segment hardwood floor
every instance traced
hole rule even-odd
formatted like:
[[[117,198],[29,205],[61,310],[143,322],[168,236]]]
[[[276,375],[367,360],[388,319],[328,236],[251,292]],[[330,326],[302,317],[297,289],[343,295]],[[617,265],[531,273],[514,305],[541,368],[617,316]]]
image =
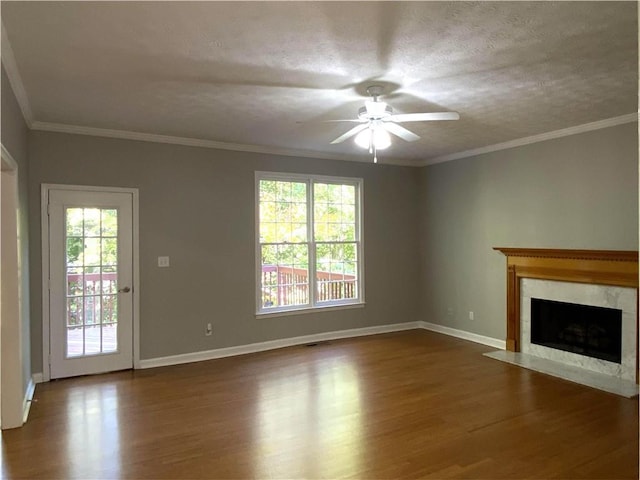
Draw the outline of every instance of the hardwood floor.
[[[483,357],[490,348],[426,331],[410,331],[329,342],[312,347],[298,347],[185,365],[69,379],[38,385],[28,424],[22,428],[2,433],[1,471],[4,478],[375,478],[638,478],[638,400],[619,397]]]

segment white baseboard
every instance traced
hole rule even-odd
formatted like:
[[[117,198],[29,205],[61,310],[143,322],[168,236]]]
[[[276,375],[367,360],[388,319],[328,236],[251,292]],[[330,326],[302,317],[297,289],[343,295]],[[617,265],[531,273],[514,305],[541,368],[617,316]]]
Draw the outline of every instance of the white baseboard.
[[[423,329],[447,335],[504,350],[507,348],[505,341],[423,321],[401,323],[328,332],[309,335],[223,348],[197,352],[140,360],[139,368],[143,369],[182,364],[253,353],[310,343],[386,333],[416,329]],[[25,405],[29,405],[36,384],[43,382],[43,374],[39,372],[32,375],[31,388],[29,392],[28,404],[25,396]]]
[[[25,392],[25,396],[23,400],[23,425],[27,421],[36,385],[36,384],[32,377],[29,381]]]
[[[506,346],[506,341],[422,321],[404,323],[328,332],[237,346],[163,357],[140,360],[141,369],[151,368],[189,363],[260,352],[275,349],[317,342],[394,332],[415,329],[423,329],[447,335],[504,350]]]
[[[504,350],[506,349],[506,341],[477,334],[440,325],[422,321],[417,323],[419,323],[421,328],[438,333],[440,333],[466,340]]]
[[[378,334],[422,328],[421,322],[409,322],[397,324],[386,325],[328,332],[250,344],[191,353],[140,360],[140,368],[150,368],[188,363],[259,352],[292,346],[318,342]]]

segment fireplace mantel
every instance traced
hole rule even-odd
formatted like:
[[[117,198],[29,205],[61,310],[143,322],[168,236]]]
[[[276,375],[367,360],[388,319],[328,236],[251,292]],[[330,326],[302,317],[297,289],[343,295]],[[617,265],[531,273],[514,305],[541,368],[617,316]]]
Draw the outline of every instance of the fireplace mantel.
[[[506,346],[508,351],[520,352],[520,279],[529,278],[626,287],[638,289],[638,251],[548,249],[513,248],[493,247],[507,256],[507,331]]]
[[[508,257],[550,258],[557,259],[584,260],[613,261],[638,263],[638,251],[600,250],[583,250],[561,249],[520,248],[495,247],[493,249],[501,252]]]

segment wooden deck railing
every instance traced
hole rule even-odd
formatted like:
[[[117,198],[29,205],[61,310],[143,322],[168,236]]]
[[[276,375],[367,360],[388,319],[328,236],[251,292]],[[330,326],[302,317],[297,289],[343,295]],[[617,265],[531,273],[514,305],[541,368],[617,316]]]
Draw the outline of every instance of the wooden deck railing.
[[[67,273],[67,296],[69,300],[67,324],[69,327],[103,323],[117,323],[117,305],[115,297],[117,293],[117,284],[118,274],[114,272],[105,272],[101,273]]]
[[[304,304],[309,301],[309,296],[308,270],[299,268],[271,265],[263,265],[262,270],[263,306],[279,306]],[[317,301],[323,301],[356,298],[356,275],[320,271],[316,271],[318,291],[317,296]]]

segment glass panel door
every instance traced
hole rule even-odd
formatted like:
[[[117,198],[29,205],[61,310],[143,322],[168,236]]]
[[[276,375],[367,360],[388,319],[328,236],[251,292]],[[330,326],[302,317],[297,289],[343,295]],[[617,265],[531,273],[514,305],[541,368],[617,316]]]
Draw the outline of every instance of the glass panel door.
[[[118,320],[117,296],[118,274],[117,210],[109,208],[65,208],[66,236],[66,249],[65,264],[67,289],[66,290],[66,358],[105,353],[112,353],[118,350],[117,336]]]
[[[49,284],[49,320],[48,325],[50,378],[59,378],[125,369],[133,367],[133,193],[55,188],[48,192]]]

